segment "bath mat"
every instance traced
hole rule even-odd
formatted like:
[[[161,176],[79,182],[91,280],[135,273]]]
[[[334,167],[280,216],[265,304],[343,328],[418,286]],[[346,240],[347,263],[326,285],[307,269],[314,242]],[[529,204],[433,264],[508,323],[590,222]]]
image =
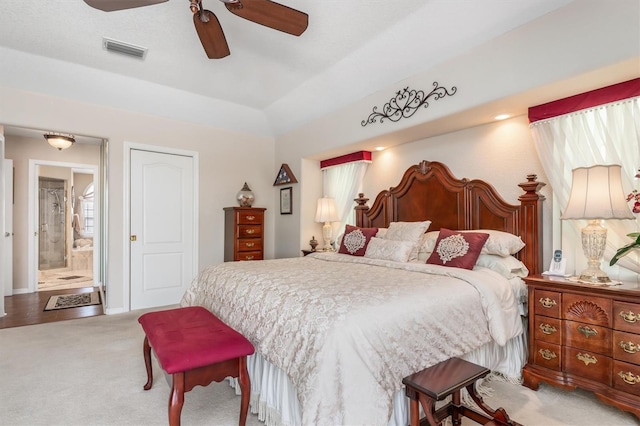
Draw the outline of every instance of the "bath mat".
[[[94,305],[98,305],[101,304],[99,292],[95,291],[90,293],[71,294],[51,296],[48,301],[44,309],[44,311],[78,307]]]

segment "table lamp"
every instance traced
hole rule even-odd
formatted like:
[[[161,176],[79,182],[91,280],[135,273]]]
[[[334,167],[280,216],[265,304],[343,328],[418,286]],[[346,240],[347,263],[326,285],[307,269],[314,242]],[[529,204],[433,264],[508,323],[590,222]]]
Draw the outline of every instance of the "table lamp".
[[[324,245],[323,250],[328,251],[334,250],[331,246],[332,228],[331,222],[336,222],[340,221],[337,211],[335,201],[333,198],[327,197],[325,197],[318,199],[315,220],[315,222],[324,223],[323,228],[323,233]]]
[[[588,261],[588,268],[580,274],[580,281],[591,283],[605,283],[611,281],[606,273],[599,268],[605,250],[607,231],[601,224],[601,220],[608,219],[635,219],[628,206],[622,186],[620,165],[598,165],[590,167],[582,167],[574,169],[572,184],[569,200],[561,219],[580,219],[589,220],[588,225],[581,230],[583,251]]]

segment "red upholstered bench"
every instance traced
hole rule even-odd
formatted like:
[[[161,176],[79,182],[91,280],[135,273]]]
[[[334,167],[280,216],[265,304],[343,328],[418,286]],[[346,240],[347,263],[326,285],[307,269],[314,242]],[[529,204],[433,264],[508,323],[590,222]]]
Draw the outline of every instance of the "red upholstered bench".
[[[186,307],[143,314],[138,320],[145,332],[143,350],[148,379],[143,389],[150,389],[153,382],[151,358],[151,348],[153,348],[161,367],[172,376],[173,382],[169,400],[169,425],[178,426],[184,401],[184,393],[190,391],[197,385],[206,386],[214,381],[219,382],[228,377],[238,377],[241,391],[241,405],[239,425],[243,426],[246,422],[250,393],[250,381],[247,370],[246,357],[254,352],[254,347],[245,337],[224,323],[209,311],[202,307]]]

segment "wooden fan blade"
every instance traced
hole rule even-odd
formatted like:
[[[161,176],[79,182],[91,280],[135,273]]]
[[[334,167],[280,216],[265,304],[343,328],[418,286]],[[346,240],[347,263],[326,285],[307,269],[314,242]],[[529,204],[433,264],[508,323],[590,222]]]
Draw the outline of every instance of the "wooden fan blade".
[[[86,4],[94,8],[107,12],[140,7],[152,5],[162,3],[169,0],[84,0]]]
[[[202,10],[193,14],[195,27],[203,47],[209,59],[219,59],[228,56],[230,52],[228,45],[221,26],[216,16],[208,10]],[[199,15],[202,14],[208,19],[208,22],[204,22]]]
[[[225,5],[230,12],[236,15],[256,23],[293,35],[300,36],[306,29],[308,25],[308,14],[268,0],[240,0],[239,2],[233,3],[225,3]]]

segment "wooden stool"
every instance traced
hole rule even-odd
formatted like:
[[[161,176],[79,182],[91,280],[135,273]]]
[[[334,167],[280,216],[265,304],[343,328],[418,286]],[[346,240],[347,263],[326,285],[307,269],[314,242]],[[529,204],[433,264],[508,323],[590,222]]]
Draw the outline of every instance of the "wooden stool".
[[[143,314],[138,320],[145,332],[143,350],[148,379],[143,389],[148,390],[152,387],[153,379],[151,356],[151,348],[153,348],[160,365],[167,373],[172,375],[172,389],[170,394],[168,414],[170,426],[179,426],[182,408],[184,403],[184,393],[190,391],[197,385],[206,386],[214,381],[219,382],[230,376],[239,379],[241,393],[240,426],[245,425],[250,395],[250,381],[247,370],[246,357],[254,352],[254,347],[247,339],[227,325],[203,307],[188,307]]]
[[[503,408],[493,410],[483,402],[482,398],[476,391],[475,384],[478,379],[483,378],[489,374],[490,370],[458,358],[452,358],[404,378],[402,382],[406,387],[406,394],[410,399],[410,426],[418,426],[420,422],[418,401],[422,405],[429,426],[440,426],[442,421],[451,415],[453,426],[461,426],[461,417],[465,416],[481,424],[503,426],[522,426],[511,420]],[[461,404],[460,390],[465,387],[473,400],[487,415]],[[440,401],[452,394],[452,400],[443,406],[436,410],[435,401]]]

